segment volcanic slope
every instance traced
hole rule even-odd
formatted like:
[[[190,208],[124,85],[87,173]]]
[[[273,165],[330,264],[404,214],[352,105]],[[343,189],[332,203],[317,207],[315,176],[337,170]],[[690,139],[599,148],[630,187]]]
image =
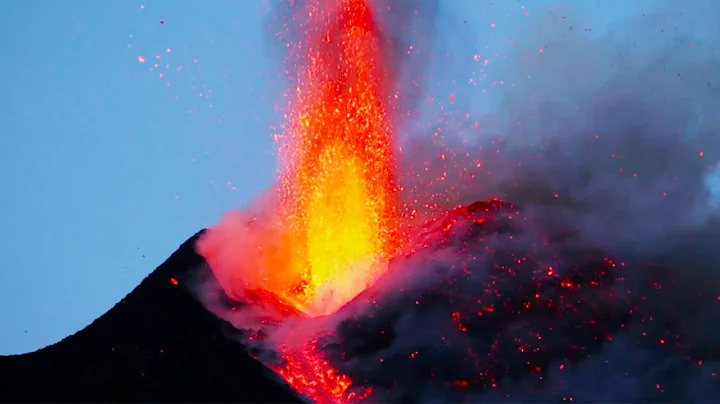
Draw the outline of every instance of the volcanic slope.
[[[183,285],[184,280],[193,278],[204,261],[195,251],[195,243],[201,232],[187,241],[133,291],[106,313],[84,329],[55,344],[30,353],[0,357],[0,401],[7,402],[301,402],[289,389],[274,379],[270,371],[246,353],[242,344],[227,338],[227,324],[219,320],[204,308]]]

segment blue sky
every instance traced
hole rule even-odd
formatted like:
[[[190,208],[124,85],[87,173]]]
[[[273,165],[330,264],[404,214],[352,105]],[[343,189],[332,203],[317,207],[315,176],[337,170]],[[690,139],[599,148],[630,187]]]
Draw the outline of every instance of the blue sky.
[[[0,237],[4,258],[0,273],[0,354],[17,353],[39,348],[77,331],[111,307],[194,232],[215,221],[224,210],[237,205],[271,181],[274,169],[270,126],[276,124],[273,109],[278,89],[271,86],[277,70],[266,49],[265,19],[260,2],[216,2],[212,8],[196,0],[152,3],[84,1],[9,1],[0,3],[3,65],[0,83],[5,92],[0,103],[0,173],[4,187],[0,197],[0,223],[5,230]]]
[[[271,49],[267,33],[267,7],[260,1],[171,1],[7,0],[0,3],[0,50],[2,57],[0,113],[0,221],[3,262],[0,268],[0,354],[20,353],[41,348],[83,328],[122,298],[195,231],[216,221],[227,210],[242,204],[271,182],[275,172],[271,127],[282,122],[275,108],[283,88],[276,50]],[[514,1],[441,0],[446,14],[441,30],[448,36],[456,23],[466,40],[447,44],[448,54],[469,60],[482,49],[490,60],[501,59],[511,45],[507,38],[529,36],[536,27],[526,23],[529,13],[546,13],[550,6],[561,9],[571,3],[597,35],[613,22],[643,11],[653,0]],[[464,92],[473,111],[493,110],[495,93],[469,89]],[[454,72],[431,73],[431,81],[448,81]],[[502,72],[491,63],[484,70],[489,77],[502,78]]]

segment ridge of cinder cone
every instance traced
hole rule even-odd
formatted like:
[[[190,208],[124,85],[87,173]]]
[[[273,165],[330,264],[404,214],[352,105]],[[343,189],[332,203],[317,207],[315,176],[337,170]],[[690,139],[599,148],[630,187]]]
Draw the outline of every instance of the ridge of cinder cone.
[[[0,357],[0,402],[274,402],[283,403],[300,402],[295,394],[262,364],[248,355],[240,343],[227,337],[228,325],[206,310],[184,285],[184,281],[205,271],[203,258],[195,252],[195,243],[202,231],[188,240],[120,302],[85,328],[61,341],[31,353]]]

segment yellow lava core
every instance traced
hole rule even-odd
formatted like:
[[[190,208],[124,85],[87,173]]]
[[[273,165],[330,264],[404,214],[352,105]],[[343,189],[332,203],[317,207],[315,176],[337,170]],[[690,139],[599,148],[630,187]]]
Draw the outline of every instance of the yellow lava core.
[[[298,48],[300,52],[286,134],[280,138],[280,155],[282,164],[280,209],[287,231],[284,262],[272,262],[274,268],[283,267],[285,284],[272,291],[308,315],[321,315],[333,312],[359,294],[385,270],[385,263],[396,251],[399,244],[398,211],[394,173],[393,132],[388,116],[388,66],[384,64],[383,40],[366,0],[308,0],[306,4],[305,37]]]

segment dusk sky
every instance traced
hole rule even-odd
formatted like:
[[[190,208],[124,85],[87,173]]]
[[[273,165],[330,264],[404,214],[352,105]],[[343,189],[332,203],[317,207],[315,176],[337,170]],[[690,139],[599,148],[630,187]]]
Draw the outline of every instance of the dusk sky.
[[[270,8],[264,1],[175,1],[7,0],[0,3],[0,50],[2,57],[0,116],[0,220],[3,260],[0,269],[0,354],[22,353],[44,347],[82,329],[124,297],[193,233],[216,222],[224,212],[243,204],[272,182],[275,174],[273,128],[283,122],[275,105],[282,103],[283,79],[280,51],[269,35]],[[548,13],[569,13],[587,30],[577,29],[577,35],[601,35],[607,27],[670,2],[646,0],[514,1],[442,0],[437,54],[446,54],[466,71],[482,72],[483,83],[472,87],[450,82],[456,72],[452,69],[431,70],[429,81],[441,99],[458,87],[468,108],[479,113],[498,108],[504,64],[515,45],[549,27]],[[661,11],[671,17],[681,12],[667,8]]]

